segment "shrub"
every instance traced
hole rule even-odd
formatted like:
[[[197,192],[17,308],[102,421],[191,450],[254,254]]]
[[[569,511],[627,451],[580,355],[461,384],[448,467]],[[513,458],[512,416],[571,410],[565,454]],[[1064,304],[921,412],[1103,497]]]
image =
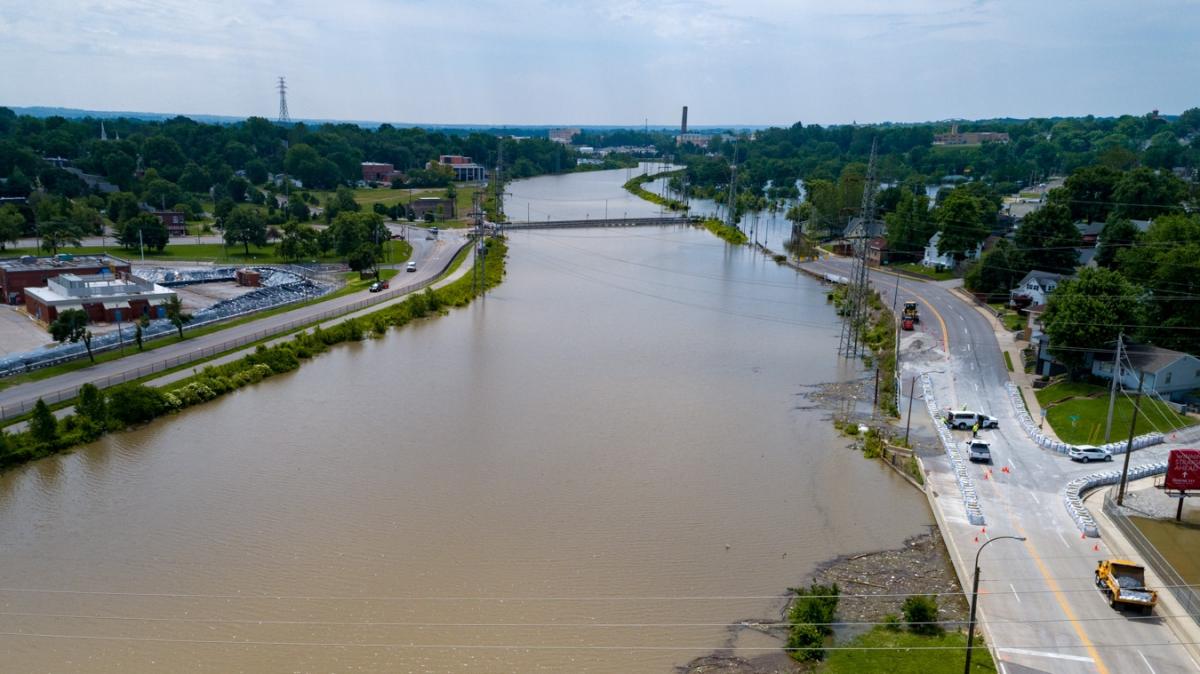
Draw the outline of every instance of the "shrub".
[[[52,447],[58,439],[58,421],[44,401],[40,397],[34,406],[29,424],[29,431],[32,438],[39,444]]]
[[[129,425],[147,422],[166,412],[168,408],[163,393],[156,389],[140,385],[132,384],[119,386],[113,389],[109,397],[109,405],[112,416],[124,425]]]
[[[823,659],[825,655],[824,646],[824,637],[815,625],[807,624],[799,624],[792,627],[788,637],[786,647],[791,658],[801,661],[814,661]]]
[[[104,395],[94,384],[88,383],[80,387],[76,410],[78,414],[91,420],[99,425],[106,425],[108,418],[107,402]]]
[[[884,628],[888,630],[888,631],[897,632],[901,630],[901,622],[899,617],[895,614],[888,614],[884,616],[883,623]]]
[[[917,634],[928,635],[938,635],[944,631],[938,622],[938,609],[935,596],[914,595],[906,598],[902,606],[904,617],[909,626],[910,631]]]

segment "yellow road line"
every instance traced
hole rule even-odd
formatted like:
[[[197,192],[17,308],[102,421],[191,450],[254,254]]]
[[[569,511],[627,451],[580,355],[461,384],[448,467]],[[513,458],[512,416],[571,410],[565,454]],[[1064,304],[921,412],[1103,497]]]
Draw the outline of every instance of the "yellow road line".
[[[937,319],[941,327],[943,334],[943,344],[947,360],[950,356],[950,351],[948,331],[946,324],[942,316],[926,298],[916,292],[906,291],[911,295],[915,297],[928,307]]]
[[[1042,560],[1038,555],[1034,546],[1031,541],[1026,547],[1035,562],[1047,585],[1085,648],[1093,659],[1099,674],[1110,674],[1102,660],[1099,653],[1087,636],[1053,578]],[[1022,528],[1014,523],[1014,527],[1020,536],[1028,537]]]

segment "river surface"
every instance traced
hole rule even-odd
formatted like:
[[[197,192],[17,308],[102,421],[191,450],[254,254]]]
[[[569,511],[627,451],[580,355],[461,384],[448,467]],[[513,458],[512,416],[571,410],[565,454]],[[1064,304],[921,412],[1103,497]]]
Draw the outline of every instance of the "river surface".
[[[730,642],[750,657],[775,642],[726,627],[744,618],[777,618],[783,592],[832,556],[897,546],[931,521],[923,496],[890,471],[848,449],[805,395],[814,385],[858,374],[834,357],[839,325],[820,285],[745,248],[730,248],[702,230],[683,227],[531,231],[512,234],[507,279],[482,302],[360,344],[337,347],[295,371],[133,431],[0,476],[0,643],[6,672],[664,672]],[[563,198],[584,197],[592,185],[566,183]]]

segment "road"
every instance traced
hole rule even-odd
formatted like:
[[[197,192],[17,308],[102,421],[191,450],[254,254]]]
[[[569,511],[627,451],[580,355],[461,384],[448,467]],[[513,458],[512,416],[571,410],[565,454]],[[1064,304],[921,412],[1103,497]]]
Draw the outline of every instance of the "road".
[[[898,302],[918,300],[922,319],[915,333],[903,333],[900,355],[906,393],[914,375],[931,370],[939,406],[972,409],[998,416],[1001,429],[981,434],[992,443],[993,466],[971,464],[970,468],[987,525],[981,527],[968,524],[950,463],[944,454],[925,460],[934,506],[964,587],[969,587],[976,552],[991,536],[1027,536],[1027,542],[999,541],[982,553],[979,620],[989,643],[996,645],[1002,672],[1077,672],[1166,674],[1200,671],[1181,639],[1162,618],[1131,619],[1113,610],[1092,583],[1096,561],[1112,555],[1104,539],[1084,539],[1063,505],[1063,485],[1075,476],[1098,471],[1097,466],[1074,463],[1064,456],[1040,448],[1021,431],[1004,387],[1009,377],[992,324],[967,300],[942,283],[919,281],[874,271],[870,280],[888,303],[898,293]],[[849,261],[833,258],[801,265],[814,271],[849,276]],[[1165,457],[1168,445],[1139,450],[1132,458],[1134,465]],[[923,405],[917,404],[912,414],[927,417]],[[955,433],[964,443],[970,432]],[[923,348],[932,341],[937,349]]]
[[[213,349],[233,340],[244,339],[297,322],[310,322],[324,317],[331,312],[346,309],[367,299],[381,300],[400,295],[404,286],[434,279],[447,265],[466,240],[464,230],[442,232],[439,239],[430,239],[420,236],[409,238],[414,248],[411,260],[417,263],[417,271],[412,273],[403,272],[392,280],[393,290],[370,295],[365,291],[320,302],[238,325],[149,351],[131,355],[46,379],[21,384],[0,391],[0,419],[12,416],[28,408],[40,397],[50,402],[73,396],[66,394],[89,382],[102,386],[175,365],[181,360],[188,360],[210,355]]]

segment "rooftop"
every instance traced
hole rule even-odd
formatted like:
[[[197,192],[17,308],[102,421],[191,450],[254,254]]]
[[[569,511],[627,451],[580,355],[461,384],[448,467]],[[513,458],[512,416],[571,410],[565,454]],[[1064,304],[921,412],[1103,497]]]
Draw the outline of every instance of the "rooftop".
[[[64,254],[56,257],[42,257],[24,256],[17,258],[8,258],[0,259],[0,269],[11,272],[50,270],[64,270],[86,268],[107,267],[113,265],[129,266],[129,261],[107,254],[80,256],[76,256]]]

